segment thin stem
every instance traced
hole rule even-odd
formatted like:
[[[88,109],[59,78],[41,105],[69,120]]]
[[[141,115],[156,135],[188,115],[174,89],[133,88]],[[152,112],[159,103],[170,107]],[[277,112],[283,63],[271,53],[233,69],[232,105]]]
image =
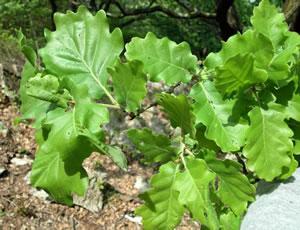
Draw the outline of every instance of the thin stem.
[[[180,157],[185,169],[187,169],[186,163],[184,157],[183,152],[184,154],[183,150],[180,154]]]
[[[118,103],[113,97],[107,89],[102,84],[98,79],[94,72],[92,70],[87,64],[85,61],[85,60],[82,59],[83,64],[84,64],[90,73],[92,77],[95,81],[108,97],[112,103],[113,104],[117,106],[118,106],[119,109],[120,107],[120,105]]]
[[[115,105],[100,103],[97,104],[103,106],[104,106],[104,107],[116,109],[120,109],[119,105]]]
[[[93,77],[96,82],[108,97],[112,103],[118,107],[119,109],[120,107],[118,103],[113,97],[110,93],[101,83],[93,73],[92,74]]]
[[[194,156],[193,152],[187,148],[185,146],[185,150],[189,155]]]

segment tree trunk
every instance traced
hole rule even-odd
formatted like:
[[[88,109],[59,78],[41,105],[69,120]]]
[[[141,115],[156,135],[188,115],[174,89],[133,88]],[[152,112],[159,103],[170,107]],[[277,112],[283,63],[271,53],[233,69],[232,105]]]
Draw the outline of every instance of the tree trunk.
[[[53,30],[57,29],[55,28],[54,17],[55,12],[57,12],[57,5],[55,1],[56,0],[49,0],[49,3],[51,7],[51,20],[52,30]]]

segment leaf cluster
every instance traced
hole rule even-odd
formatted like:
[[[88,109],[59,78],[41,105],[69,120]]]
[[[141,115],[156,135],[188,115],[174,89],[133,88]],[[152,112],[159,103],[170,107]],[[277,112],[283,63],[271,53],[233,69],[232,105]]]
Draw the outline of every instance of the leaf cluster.
[[[150,190],[140,196],[146,202],[135,211],[143,218],[144,229],[173,229],[179,224],[184,213],[189,212],[193,218],[210,229],[237,229],[249,202],[254,201],[256,187],[249,181],[251,177],[269,181],[288,178],[299,165],[294,156],[299,154],[299,128],[300,116],[299,73],[300,35],[289,31],[283,15],[267,0],[263,0],[255,9],[251,19],[252,27],[243,33],[232,36],[218,53],[211,53],[204,62],[204,68],[199,68],[197,59],[191,52],[189,45],[185,42],[178,44],[166,38],[159,38],[150,32],[143,38],[134,38],[124,46],[121,30],[117,29],[110,31],[104,10],[93,15],[81,6],[76,13],[55,14],[56,32],[45,31],[47,43],[39,52],[43,65],[38,64],[34,52],[25,45],[24,37],[20,36],[20,43],[28,60],[24,68],[21,87],[22,111],[24,119],[34,119],[39,147],[32,171],[31,181],[34,186],[45,189],[55,200],[72,205],[72,194],[84,195],[89,181],[81,162],[94,151],[110,156],[121,168],[126,169],[126,159],[120,148],[107,144],[103,127],[109,120],[109,110],[117,109],[137,114],[147,93],[146,82],[163,82],[169,86],[196,81],[189,93],[176,95],[168,92],[157,95],[157,103],[169,120],[174,132],[170,135],[158,134],[148,129],[132,129],[127,132],[129,138],[148,164],[159,163],[160,167],[158,173],[152,177]]]

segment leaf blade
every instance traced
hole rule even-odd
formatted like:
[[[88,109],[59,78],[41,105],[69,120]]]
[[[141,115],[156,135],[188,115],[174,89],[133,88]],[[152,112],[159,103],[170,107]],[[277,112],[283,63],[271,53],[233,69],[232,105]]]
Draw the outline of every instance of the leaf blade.
[[[125,55],[128,60],[138,60],[144,63],[144,68],[145,72],[149,74],[151,81],[158,81],[163,80],[166,84],[171,85],[177,82],[187,82],[191,79],[192,75],[191,73],[195,73],[197,68],[197,58],[191,54],[190,48],[187,43],[183,43],[177,44],[171,41],[167,38],[158,39],[153,33],[148,33],[144,39],[138,38],[133,38],[131,42],[126,45],[126,51]]]

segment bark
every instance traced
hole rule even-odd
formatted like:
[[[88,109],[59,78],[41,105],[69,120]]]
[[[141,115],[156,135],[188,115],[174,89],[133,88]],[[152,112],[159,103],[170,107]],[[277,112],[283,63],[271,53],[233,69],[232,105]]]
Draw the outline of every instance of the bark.
[[[239,27],[239,21],[236,12],[235,14],[234,4],[234,0],[218,0],[217,2],[216,19],[219,24],[220,32],[220,37],[225,41],[231,36],[235,34],[240,30]]]
[[[49,3],[51,7],[51,22],[52,30],[53,30],[57,29],[55,28],[54,17],[55,12],[57,12],[57,5],[55,0],[49,0]]]
[[[299,33],[300,33],[300,1],[298,0],[286,0],[283,6],[283,11],[285,15],[287,21],[291,30],[295,31]]]

